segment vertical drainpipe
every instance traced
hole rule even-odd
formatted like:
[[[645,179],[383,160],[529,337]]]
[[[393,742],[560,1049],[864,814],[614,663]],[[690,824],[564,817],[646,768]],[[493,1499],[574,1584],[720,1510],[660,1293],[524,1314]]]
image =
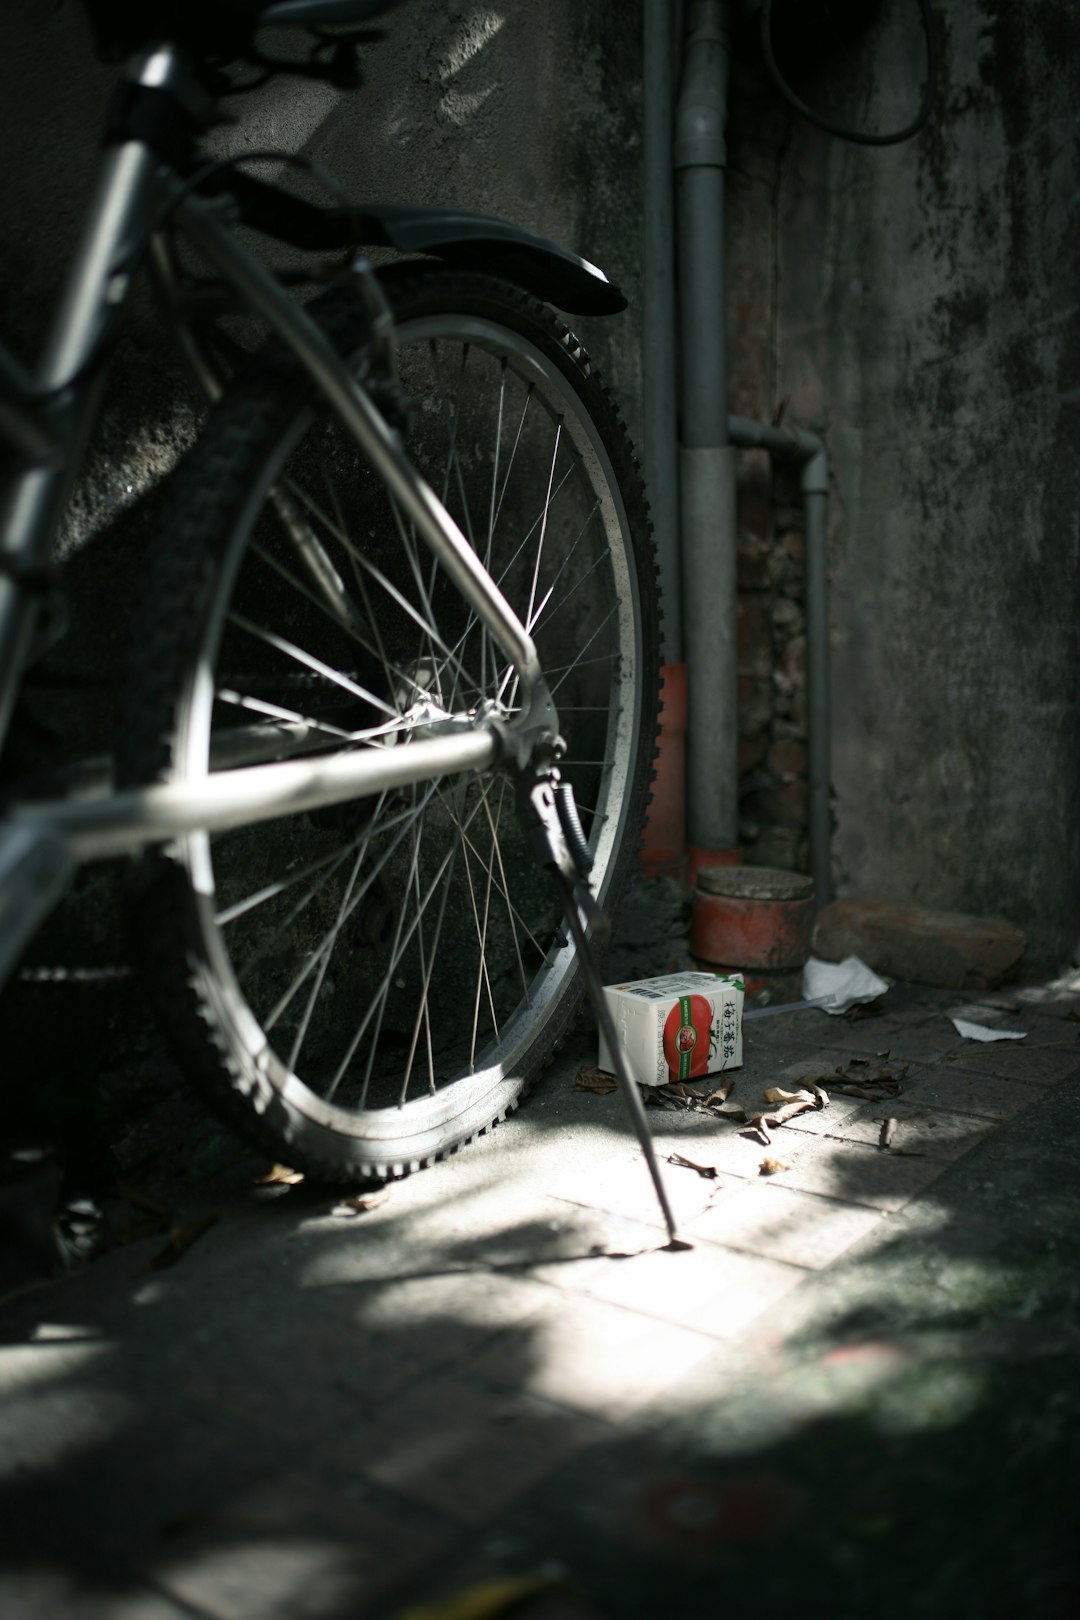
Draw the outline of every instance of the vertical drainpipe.
[[[689,884],[703,865],[738,862],[738,785],[735,470],[728,430],[726,307],[724,264],[725,123],[731,36],[731,7],[727,0],[687,0],[682,76],[676,112],[673,161],[675,170],[680,358],[680,484],[682,531],[683,627],[688,693],[686,796]]]
[[[656,543],[662,608],[661,707],[653,790],[639,856],[648,875],[686,879],[685,774],[686,678],[683,648],[676,393],[677,375],[672,129],[675,25],[671,0],[643,0],[643,302],[642,339],[644,459]]]
[[[682,655],[681,591],[678,536],[678,471],[676,453],[676,341],[672,183],[672,21],[670,0],[643,0],[643,312],[642,331],[644,459],[656,541],[664,615],[662,657],[665,665],[680,662]]]

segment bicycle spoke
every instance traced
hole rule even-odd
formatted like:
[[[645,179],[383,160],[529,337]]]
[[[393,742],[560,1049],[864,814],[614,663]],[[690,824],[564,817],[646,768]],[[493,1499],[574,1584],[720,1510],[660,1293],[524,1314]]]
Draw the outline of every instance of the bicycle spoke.
[[[251,911],[277,897],[315,873],[330,865],[335,869],[345,862],[359,838],[344,850],[338,849],[307,864],[296,873],[267,885],[222,911],[215,913],[214,920],[218,927],[224,927]]]
[[[509,892],[509,885],[502,857],[502,852],[497,829],[501,818],[506,786],[505,778],[501,785],[499,804],[493,822],[487,799],[485,795],[485,814],[487,818],[492,842],[493,856],[497,861],[502,882],[501,892],[505,897]],[[527,1007],[531,1005],[530,987],[527,978],[518,937],[515,917],[513,908],[507,905],[507,915],[510,926],[515,956],[521,981],[523,998]]]
[[[292,726],[303,726],[340,740],[349,740],[354,734],[304,713],[288,709],[261,699],[222,687],[215,692],[215,700],[223,704],[266,716]],[[230,731],[226,734],[231,737],[234,733]]]
[[[357,854],[343,897],[338,908],[336,920],[328,936],[322,960],[306,1003],[299,1027],[293,1041],[287,1065],[294,1073],[315,1005],[322,988],[334,948],[348,914],[347,910],[364,858],[364,849]]]
[[[229,615],[229,622],[285,656],[318,674],[330,682],[390,716],[395,718],[395,711],[385,702],[343,673],[333,668],[288,640],[233,611]]]
[[[424,809],[437,789],[437,783],[432,783],[424,800],[397,820],[402,830],[387,849],[381,852],[379,861],[366,876],[363,886],[352,900],[346,913],[346,919],[366,897],[380,877],[402,840],[420,818]],[[317,965],[325,945],[325,940],[296,976],[264,1023],[268,1030],[279,1019],[299,989]],[[362,854],[366,855],[372,827],[365,828]],[[382,838],[388,829],[379,827],[377,837]]]

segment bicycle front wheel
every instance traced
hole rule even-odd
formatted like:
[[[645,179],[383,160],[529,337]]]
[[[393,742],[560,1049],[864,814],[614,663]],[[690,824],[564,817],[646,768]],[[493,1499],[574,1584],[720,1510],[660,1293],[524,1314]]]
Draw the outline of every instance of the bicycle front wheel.
[[[192,1076],[273,1154],[310,1173],[341,1178],[401,1172],[437,1158],[504,1117],[562,1037],[579,997],[578,968],[550,876],[534,866],[517,820],[512,776],[502,771],[445,779],[221,834],[194,833],[142,859],[134,915],[158,1008]],[[323,411],[293,361],[270,349],[230,388],[179,476],[147,593],[121,762],[125,780],[191,779],[236,763],[347,749],[405,746],[493,705],[512,717],[519,699],[513,671],[338,423]],[[397,321],[402,385],[413,406],[407,450],[534,637],[569,747],[563,770],[575,788],[601,902],[612,906],[628,872],[645,808],[654,745],[657,680],[655,580],[643,492],[623,426],[579,345],[545,306],[487,276],[426,266],[397,266],[383,275]],[[350,295],[330,293],[310,307],[341,351],[363,363],[364,332]]]

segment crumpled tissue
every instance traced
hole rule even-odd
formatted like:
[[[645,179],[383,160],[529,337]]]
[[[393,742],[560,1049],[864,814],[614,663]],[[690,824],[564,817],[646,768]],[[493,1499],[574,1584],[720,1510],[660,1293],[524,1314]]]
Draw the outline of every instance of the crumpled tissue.
[[[842,1014],[855,1005],[874,1001],[889,988],[888,984],[856,956],[850,956],[839,963],[829,962],[811,957],[805,963],[803,977],[803,995],[806,1000],[814,1002],[831,1015]]]

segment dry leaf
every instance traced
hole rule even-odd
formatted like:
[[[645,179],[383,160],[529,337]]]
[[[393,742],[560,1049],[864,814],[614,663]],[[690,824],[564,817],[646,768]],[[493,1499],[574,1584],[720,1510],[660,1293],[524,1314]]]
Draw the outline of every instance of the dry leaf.
[[[898,1124],[896,1117],[888,1117],[882,1123],[879,1138],[879,1148],[885,1149],[889,1147]]]
[[[757,1131],[765,1145],[771,1145],[772,1139],[765,1119],[762,1115],[758,1115],[748,1120],[748,1127]]]
[[[677,1153],[667,1155],[667,1162],[677,1166],[691,1169],[695,1171],[701,1176],[708,1179],[714,1179],[718,1176],[717,1166],[700,1163]]]
[[[388,1200],[391,1194],[391,1186],[385,1185],[369,1192],[355,1195],[342,1200],[333,1207],[330,1213],[335,1216],[350,1217],[378,1208]]]
[[[575,1083],[575,1090],[594,1093],[600,1095],[605,1095],[617,1090],[617,1080],[611,1075],[595,1066],[588,1066],[579,1071]]]
[[[488,1579],[464,1589],[449,1599],[407,1609],[399,1614],[399,1620],[502,1620],[513,1613],[532,1609],[531,1597],[564,1584],[561,1576],[540,1573],[535,1575],[499,1577]]]
[[[790,1162],[776,1157],[764,1157],[759,1166],[759,1175],[770,1176],[792,1168]]]
[[[734,1075],[730,1075],[721,1082],[719,1087],[704,1099],[704,1105],[708,1106],[718,1103],[725,1103],[730,1095],[734,1085]]]
[[[163,1269],[176,1263],[203,1233],[216,1223],[218,1217],[215,1212],[192,1221],[175,1223],[170,1227],[168,1244],[150,1259],[149,1266],[153,1269]]]
[[[780,1126],[800,1114],[818,1107],[817,1103],[809,1094],[800,1099],[791,1102],[765,1116],[767,1123],[771,1126]]]
[[[798,1101],[814,1102],[813,1094],[808,1090],[789,1091],[779,1087],[769,1087],[763,1093],[763,1100],[772,1103]]]
[[[822,1086],[815,1083],[809,1088],[816,1099],[819,1107],[823,1108],[829,1106],[829,1096]]]
[[[295,1185],[301,1183],[304,1178],[303,1173],[294,1170],[284,1165],[275,1163],[264,1175],[256,1179],[256,1185]]]

